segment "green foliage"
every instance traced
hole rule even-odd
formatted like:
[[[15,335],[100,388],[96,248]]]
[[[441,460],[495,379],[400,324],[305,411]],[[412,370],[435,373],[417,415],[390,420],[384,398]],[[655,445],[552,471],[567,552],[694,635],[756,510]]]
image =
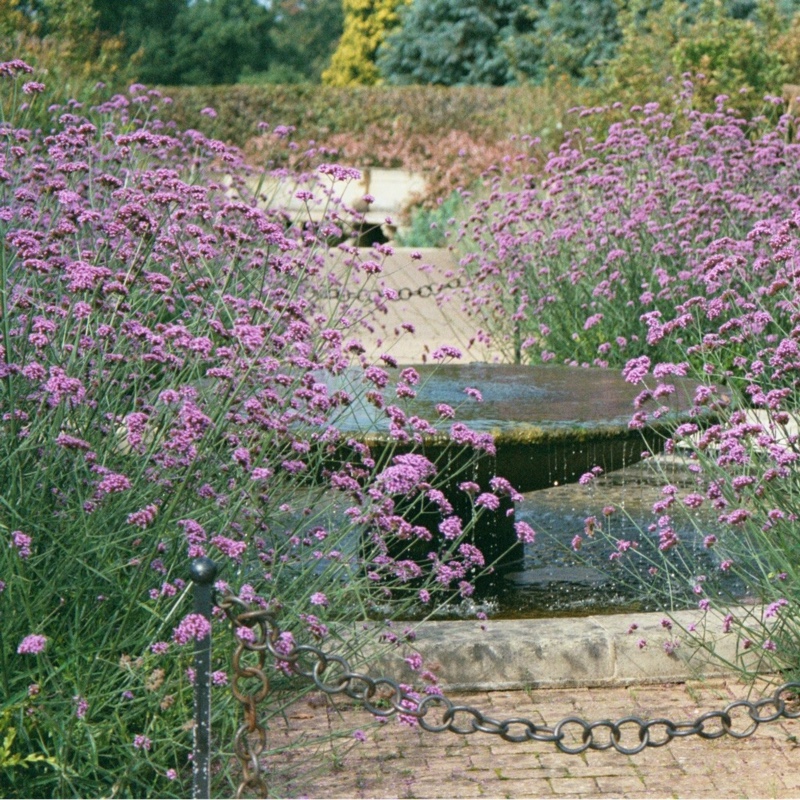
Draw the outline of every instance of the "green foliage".
[[[4,41],[11,42],[19,33],[32,33],[33,23],[25,14],[22,8],[21,0],[0,0],[0,35]]]
[[[672,54],[672,58],[676,74],[687,72],[697,75],[695,95],[701,107],[708,107],[719,94],[731,94],[729,105],[750,113],[760,107],[763,96],[768,93],[777,94],[786,77],[780,56],[773,46],[780,24],[777,14],[768,14],[769,8],[765,3],[764,13],[759,20],[729,18],[719,0],[710,0],[701,6],[696,21],[686,35],[677,42]]]
[[[243,70],[260,71],[268,68],[272,48],[270,36],[273,20],[271,12],[257,0],[197,0],[191,3],[186,0],[131,0],[121,3],[110,0],[94,0],[98,11],[98,24],[102,30],[124,39],[126,56],[133,61],[137,78],[147,83],[161,83],[214,84],[235,82]]]
[[[190,4],[183,0],[129,0],[123,4],[116,0],[95,0],[101,30],[124,37],[126,54],[137,67],[139,79],[153,83],[196,83],[208,81],[230,83],[241,79],[251,83],[319,81],[321,72],[327,64],[342,30],[342,8],[339,0],[282,0],[268,4],[252,0],[203,0]]]
[[[322,80],[326,85],[339,87],[361,85],[373,85],[379,82],[379,73],[375,63],[375,58],[379,48],[391,30],[396,27],[399,21],[398,8],[411,0],[343,0],[344,15],[343,34],[333,55],[330,67],[322,73]]]
[[[704,73],[705,83],[698,83],[698,103],[721,92],[734,96],[743,85],[753,97],[780,91],[780,81],[800,81],[800,59],[794,18],[800,8],[799,0],[493,0],[344,0],[140,0],[0,0],[0,52],[4,58],[23,56],[40,67],[80,82],[102,80],[118,89],[132,80],[159,85],[323,83],[333,86],[388,84],[505,85],[526,81],[541,84],[562,76],[582,86],[600,85],[608,98],[642,101],[658,98],[665,80],[685,70]],[[747,97],[736,102],[738,110],[749,110]]]
[[[553,76],[567,76],[581,83],[589,83],[595,78],[599,66],[613,57],[621,37],[617,11],[618,3],[613,0],[529,0],[529,10],[532,26],[532,31],[512,38],[505,44],[514,69],[538,83]]]
[[[429,86],[397,87],[323,87],[308,85],[286,86],[237,86],[228,87],[169,87],[166,91],[175,100],[167,114],[180,125],[208,132],[213,124],[215,137],[243,146],[256,134],[259,122],[294,126],[297,140],[311,139],[322,141],[337,133],[351,138],[354,147],[358,145],[357,139],[377,127],[369,139],[377,144],[376,137],[399,141],[406,135],[442,136],[443,131],[463,131],[487,143],[505,140],[512,134],[551,135],[562,117],[580,95],[564,86],[555,89],[532,87],[461,87],[449,88]],[[219,114],[213,122],[199,112],[205,107],[213,107]]]
[[[30,703],[19,703],[5,708],[0,715],[0,785],[5,781],[11,781],[11,773],[15,771],[29,772],[33,768],[45,765],[52,767],[57,767],[57,761],[53,758],[47,756],[40,752],[33,752],[22,750],[18,733],[19,728],[25,731],[32,727],[31,722],[25,719],[25,715],[32,707]]]
[[[274,5],[276,15],[272,35],[274,47],[274,62],[269,70],[270,82],[297,83],[301,75],[303,80],[319,84],[323,70],[329,65],[343,30],[343,10],[341,0],[282,0]],[[289,79],[278,80],[284,73]]]
[[[646,97],[650,100],[666,104],[670,102],[674,92],[664,81],[673,74],[672,52],[682,38],[686,36],[690,23],[688,8],[679,0],[667,0],[657,9],[652,9],[648,0],[632,0],[629,6],[620,12],[619,22],[622,33],[622,38],[615,56],[603,70],[601,84],[609,101],[633,102],[637,98]]]
[[[32,3],[21,0],[0,0],[0,59],[23,58],[46,73],[52,89],[63,83],[65,92],[76,97],[84,93],[86,87],[100,80],[112,82],[125,73],[125,60],[122,40],[118,37],[105,35],[98,28],[98,15],[91,0],[42,0]]]
[[[270,12],[255,0],[199,0],[179,11],[169,31],[147,41],[137,68],[139,78],[146,83],[171,83],[197,85],[234,84],[245,68],[255,71],[266,70],[269,66],[272,46],[271,37],[272,18]]]
[[[273,63],[266,71],[254,71],[246,66],[238,79],[237,84],[258,86],[265,85],[294,85],[308,83],[308,78],[304,73],[287,64],[279,63]]]
[[[150,80],[155,75],[155,82],[170,82],[160,77],[159,69],[163,69],[172,47],[172,30],[179,15],[187,6],[186,0],[131,0],[121,3],[116,0],[94,0],[98,13],[98,27],[112,36],[120,37],[124,43],[124,54],[136,72],[141,65],[144,70],[137,77]]]
[[[526,32],[531,26],[524,4],[511,0],[493,0],[487,3],[476,0],[416,0],[401,12],[401,28],[389,35],[379,51],[377,62],[380,72],[390,84],[484,85],[506,85],[514,82],[515,75],[504,44],[510,37]]]
[[[669,84],[670,79],[688,72],[696,76],[693,87],[695,108],[712,108],[717,95],[729,95],[728,105],[745,114],[761,113],[764,94],[780,95],[782,84],[793,74],[789,64],[794,62],[790,33],[785,33],[789,21],[784,13],[790,5],[764,0],[757,5],[726,3],[716,0],[688,4],[675,0],[667,0],[656,10],[646,0],[636,0],[620,15],[622,39],[616,55],[601,73],[601,83],[607,100],[635,102],[656,101],[668,106],[674,93]]]
[[[124,34],[131,52],[136,50],[150,31],[168,31],[179,14],[187,5],[186,0],[128,0],[122,3],[117,0],[94,0],[94,6],[97,11],[99,25],[101,29],[115,35]]]
[[[453,192],[433,208],[417,208],[412,215],[410,228],[397,236],[397,243],[403,247],[417,247],[421,248],[438,247],[446,247],[448,243],[448,229],[452,229],[457,217],[464,207],[460,192]]]
[[[788,28],[778,36],[775,42],[775,48],[779,54],[785,69],[787,82],[796,86],[800,83],[800,13],[793,18]]]
[[[8,41],[0,44],[6,57],[25,55],[31,62],[50,68],[37,54],[57,52],[57,61],[73,75],[87,75],[117,85],[136,79],[149,84],[231,84],[243,78],[249,82],[318,81],[342,31],[342,9],[337,0],[284,0],[269,5],[258,0],[118,0],[42,0],[34,5],[17,0],[0,0],[0,31]]]
[[[238,153],[193,131],[170,130],[150,117],[160,94],[138,90],[101,106],[53,106],[47,136],[30,132],[26,71],[21,80],[0,82],[4,128],[14,146],[0,182],[0,331],[3,373],[0,382],[0,712],[0,792],[3,797],[186,797],[191,776],[191,629],[178,636],[192,605],[186,572],[189,558],[207,550],[221,566],[220,578],[258,602],[270,600],[300,644],[322,634],[319,622],[343,634],[335,649],[358,666],[379,647],[380,626],[355,625],[371,614],[385,618],[390,597],[405,620],[423,585],[401,560],[396,575],[387,571],[388,548],[399,560],[412,547],[397,515],[406,511],[409,525],[439,479],[426,458],[413,491],[390,487],[393,446],[370,452],[334,435],[333,422],[343,408],[388,408],[376,390],[385,375],[390,402],[402,404],[397,381],[416,381],[412,373],[392,376],[359,368],[351,387],[343,375],[346,365],[360,362],[340,345],[371,319],[380,279],[357,251],[329,260],[333,213],[322,224],[280,206],[256,209]],[[228,796],[237,770],[230,750],[240,714],[225,680],[233,644],[227,622],[215,619],[214,794]],[[269,661],[271,701],[258,711],[267,727],[310,688]],[[284,171],[283,192],[331,192],[333,169],[316,171],[310,154],[299,172]],[[357,283],[369,296],[330,303],[329,287]],[[463,539],[445,542],[435,563],[452,567]],[[270,743],[271,777],[280,771],[285,744]],[[233,201],[222,180],[232,175],[243,199]],[[432,575],[420,578],[441,598],[444,585]],[[54,98],[45,92],[33,99],[49,108]],[[347,222],[333,200],[337,225]],[[324,737],[347,734],[333,727]]]
[[[377,54],[379,72],[391,84],[411,83],[504,85],[525,79],[540,84],[560,75],[580,84],[600,86],[609,100],[625,99],[631,102],[668,101],[673,92],[664,84],[686,71],[705,75],[696,85],[696,103],[707,106],[717,94],[742,95],[732,102],[737,110],[754,113],[763,93],[779,94],[782,81],[796,80],[800,63],[788,29],[800,6],[795,0],[634,0],[527,0],[523,3],[500,0],[484,3],[449,0],[416,0],[401,12],[401,26],[387,37]]]

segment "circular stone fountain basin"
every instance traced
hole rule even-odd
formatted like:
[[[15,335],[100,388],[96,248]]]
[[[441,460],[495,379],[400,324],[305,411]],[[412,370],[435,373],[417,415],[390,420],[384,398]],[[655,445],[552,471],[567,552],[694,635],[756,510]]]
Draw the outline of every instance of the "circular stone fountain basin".
[[[478,432],[491,433],[497,452],[494,459],[482,459],[482,473],[488,470],[509,480],[518,491],[531,491],[574,481],[596,465],[608,472],[639,461],[647,447],[658,450],[665,434],[691,405],[695,384],[686,380],[674,380],[676,391],[669,399],[669,411],[640,431],[628,427],[634,411],[633,401],[642,388],[626,382],[617,371],[556,366],[532,366],[474,363],[462,365],[425,365],[415,367],[421,378],[415,399],[402,402],[403,411],[430,420],[441,434],[424,438],[423,450],[434,458],[451,445],[448,433],[452,421],[440,419],[436,407],[443,403],[456,409],[456,419]],[[360,433],[359,438],[374,447],[394,443],[388,433],[389,423],[384,414],[359,396],[335,423],[342,430]],[[361,380],[359,372],[348,372],[339,388],[355,389]],[[474,388],[482,395],[482,402],[467,396],[465,388]],[[652,404],[644,410],[654,410],[659,406]]]
[[[492,477],[506,478],[518,492],[529,492],[573,482],[597,466],[607,473],[639,461],[647,451],[661,451],[665,435],[691,405],[694,383],[674,380],[676,391],[669,397],[670,407],[644,429],[631,429],[629,424],[640,387],[627,383],[617,371],[556,366],[531,366],[473,363],[464,365],[424,365],[415,367],[420,376],[416,397],[396,402],[409,417],[416,414],[435,426],[437,433],[424,436],[415,447],[437,465],[439,486],[459,517],[469,520],[473,515],[472,498],[458,487],[466,480],[477,483],[481,491],[489,491]],[[390,436],[387,415],[365,400],[366,391],[372,387],[359,369],[340,374],[328,388],[348,391],[355,399],[332,423],[369,446],[379,463],[412,448]],[[521,569],[524,552],[514,527],[514,505],[504,496],[497,511],[484,511],[474,522],[470,537],[495,569],[491,581]],[[442,418],[436,407],[443,403],[455,409],[455,420],[492,437],[497,452],[493,455],[479,454],[452,441],[449,432],[454,420]],[[416,519],[437,538],[440,513],[434,509]],[[423,542],[418,558],[425,559],[429,548]],[[483,398],[481,402],[464,390],[475,389]]]

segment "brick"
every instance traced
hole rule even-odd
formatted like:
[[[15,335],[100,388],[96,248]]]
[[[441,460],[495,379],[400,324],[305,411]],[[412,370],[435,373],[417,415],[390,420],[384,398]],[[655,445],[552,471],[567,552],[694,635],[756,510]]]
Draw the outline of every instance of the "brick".
[[[525,769],[523,768],[517,769],[506,767],[507,768],[485,769],[477,770],[472,774],[481,775],[486,779],[499,780],[516,783],[521,780],[546,780],[567,778],[570,777],[566,768],[545,769],[547,768]]]
[[[635,776],[618,776],[595,776],[595,780],[599,788],[601,793],[629,797],[631,792],[642,791],[645,787],[645,783],[639,778]]]
[[[569,777],[588,777],[611,776],[632,776],[636,777],[638,773],[636,766],[625,761],[620,761],[616,764],[612,763],[598,764],[576,764],[569,767],[568,773]]]
[[[480,797],[485,795],[496,796],[493,789],[489,790],[477,783],[453,782],[441,782],[426,780],[421,780],[408,784],[408,797],[439,798],[467,798]],[[398,781],[394,787],[394,797],[403,797],[403,787]]]
[[[273,792],[287,796],[386,798],[391,797],[571,797],[705,797],[779,798],[800,797],[800,772],[797,746],[788,737],[800,733],[798,720],[762,725],[754,737],[746,740],[685,738],[659,748],[648,748],[633,757],[612,751],[589,751],[578,756],[561,753],[549,742],[507,743],[495,736],[479,734],[465,737],[449,734],[437,735],[391,723],[376,729],[364,715],[345,709],[342,720],[329,720],[326,710],[313,709],[313,715],[270,729],[270,747],[285,746],[303,736],[320,737],[350,724],[367,729],[368,741],[341,756],[345,768],[331,772],[331,758],[343,747],[320,741],[284,754],[274,761]],[[532,698],[525,692],[502,692],[460,696],[460,701],[487,709],[497,718],[521,715],[551,723],[575,712],[588,719],[619,718],[632,712],[645,716],[665,716],[677,720],[688,719],[745,693],[736,683],[720,681],[708,688],[703,685],[535,691]]]
[[[566,794],[574,797],[583,796],[597,796],[599,788],[597,782],[592,778],[564,778],[551,781],[552,788],[554,793],[562,795]]]
[[[510,784],[506,782],[499,782],[487,787],[487,797],[520,798],[528,798],[551,797],[554,795],[553,789],[550,781],[541,778],[516,781]]]

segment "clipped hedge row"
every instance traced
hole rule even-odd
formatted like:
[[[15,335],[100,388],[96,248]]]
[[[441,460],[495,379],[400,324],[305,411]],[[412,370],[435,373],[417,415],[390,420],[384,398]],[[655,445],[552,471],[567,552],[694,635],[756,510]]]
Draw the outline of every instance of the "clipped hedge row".
[[[563,115],[567,108],[581,101],[572,88],[565,92],[545,87],[450,87],[428,86],[393,87],[325,87],[313,85],[237,85],[213,87],[172,87],[162,90],[174,100],[171,116],[181,128],[193,128],[240,147],[258,133],[258,122],[265,122],[272,126],[295,126],[295,140],[321,140],[337,134],[359,135],[377,127],[406,134],[435,135],[454,130],[463,131],[480,140],[497,141],[515,133],[539,135]],[[200,112],[209,106],[218,113],[214,119]]]

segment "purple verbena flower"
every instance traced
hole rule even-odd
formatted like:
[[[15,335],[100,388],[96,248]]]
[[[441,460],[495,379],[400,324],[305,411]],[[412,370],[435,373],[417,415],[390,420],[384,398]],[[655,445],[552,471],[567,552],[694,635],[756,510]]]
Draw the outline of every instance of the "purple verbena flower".
[[[173,641],[179,645],[184,645],[192,640],[201,641],[211,634],[211,625],[208,619],[200,614],[193,613],[184,617],[181,621],[178,626],[173,629]]]
[[[45,650],[48,640],[46,636],[38,634],[30,634],[21,641],[17,648],[17,654],[29,654],[34,655],[42,653]]]
[[[32,538],[21,531],[12,531],[12,546],[16,548],[19,557],[24,560],[30,557],[32,553]]]

